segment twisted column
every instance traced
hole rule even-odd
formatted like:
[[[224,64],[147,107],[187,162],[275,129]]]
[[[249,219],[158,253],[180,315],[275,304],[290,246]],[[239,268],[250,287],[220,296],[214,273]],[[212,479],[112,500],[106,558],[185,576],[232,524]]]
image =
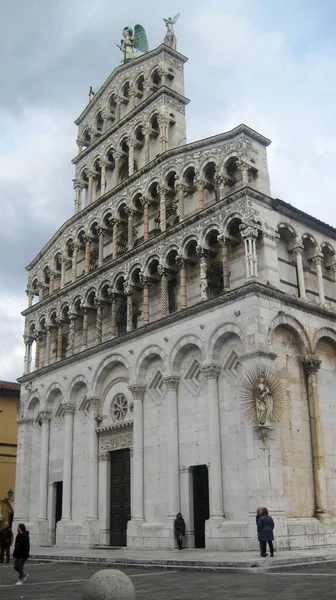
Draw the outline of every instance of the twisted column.
[[[201,299],[203,300],[207,300],[208,298],[208,292],[207,269],[207,264],[204,247],[198,246],[197,245],[196,250],[197,253],[200,258],[200,283]]]
[[[115,218],[112,222],[112,257],[113,259],[117,258],[118,248],[118,229],[120,225],[120,221],[116,219]]]
[[[47,519],[47,500],[48,478],[49,452],[49,433],[51,412],[46,410],[39,413],[38,418],[41,425],[40,469],[39,490],[39,519]]]
[[[143,323],[144,325],[148,325],[149,321],[149,278],[141,273],[140,276],[141,274],[140,280],[143,287]]]
[[[70,319],[69,325],[68,346],[68,351],[70,357],[74,354],[75,342],[75,334],[76,318],[76,314],[72,313],[69,313],[69,321]]]
[[[103,228],[99,227],[98,230],[98,266],[99,268],[103,266],[103,258],[104,240],[104,235],[105,233]]]
[[[136,385],[132,385],[128,387],[133,396],[134,405],[133,414],[133,460],[132,483],[132,519],[144,520],[144,445],[143,422],[143,402],[146,386]]]
[[[315,509],[316,517],[328,512],[327,503],[327,497],[324,464],[321,421],[320,416],[320,405],[317,380],[317,373],[321,365],[321,362],[316,355],[310,355],[305,358],[303,362],[303,366],[307,375],[309,408],[311,435],[314,480],[315,502]]]
[[[95,301],[94,301],[96,309],[96,342],[97,344],[101,344],[102,340],[102,303],[99,299],[95,298]]]
[[[179,377],[169,376],[163,380],[167,387],[167,399],[168,413],[167,417],[168,435],[168,515],[172,517],[175,516],[180,509],[180,489],[179,466],[178,424],[178,416],[177,393],[179,382]]]
[[[179,219],[181,222],[184,218],[185,214],[184,201],[185,187],[183,183],[178,181],[177,181],[175,185],[175,189],[177,194],[178,202],[178,207]]]
[[[166,188],[163,186],[159,186],[160,202],[160,228],[161,232],[167,231],[166,230]]]
[[[62,508],[62,520],[71,520],[72,516],[71,511],[72,501],[72,473],[73,451],[73,427],[74,421],[75,405],[69,403],[63,404],[64,416],[64,442],[63,465],[63,485]]]
[[[167,316],[168,312],[168,274],[166,270],[163,265],[159,264],[157,268],[158,273],[161,279],[160,283],[161,299],[161,317],[163,318]]]
[[[207,381],[207,391],[209,422],[209,454],[210,460],[209,481],[210,517],[223,517],[223,492],[222,475],[221,452],[220,418],[217,379],[221,369],[217,366],[209,364],[201,366],[201,369],[205,376]]]
[[[128,172],[129,176],[133,175],[134,171],[134,156],[135,144],[134,140],[129,140],[128,144],[129,150]]]
[[[106,161],[102,160],[99,161],[99,165],[101,168],[101,178],[100,182],[101,188],[101,195],[104,195],[106,187],[106,168],[108,164]],[[106,122],[105,120],[104,123]]]
[[[142,132],[144,136],[144,146],[145,164],[147,164],[150,160],[150,136],[149,127],[147,126],[143,126],[142,128]]]

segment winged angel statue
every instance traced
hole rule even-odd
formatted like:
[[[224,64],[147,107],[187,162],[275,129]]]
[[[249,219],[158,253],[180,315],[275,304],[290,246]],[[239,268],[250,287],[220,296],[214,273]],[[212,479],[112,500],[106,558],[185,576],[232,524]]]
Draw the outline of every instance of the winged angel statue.
[[[132,59],[136,58],[136,50],[144,53],[148,52],[148,43],[146,33],[144,27],[136,23],[134,30],[130,27],[124,27],[122,34],[123,34],[123,39],[121,39],[120,44],[116,44],[124,54],[124,58],[120,62],[125,63]]]
[[[173,18],[169,17],[163,19],[167,28],[167,30],[166,35],[164,39],[164,43],[170,47],[176,50],[176,38],[173,27],[177,21],[181,13],[177,13]]]

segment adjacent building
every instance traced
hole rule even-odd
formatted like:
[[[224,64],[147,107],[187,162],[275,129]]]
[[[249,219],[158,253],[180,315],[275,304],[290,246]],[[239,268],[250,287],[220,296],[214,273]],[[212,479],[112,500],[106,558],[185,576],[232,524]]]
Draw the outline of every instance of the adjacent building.
[[[87,547],[98,544],[139,548],[174,548],[173,520],[180,509],[186,521],[186,545],[195,548],[246,550],[256,545],[255,512],[258,505],[267,505],[276,522],[278,547],[291,548],[336,544],[335,362],[336,356],[336,230],[271,195],[267,159],[268,139],[242,123],[229,132],[188,144],[186,140],[184,68],[187,59],[177,51],[172,23],[164,44],[140,57],[126,60],[111,73],[78,118],[78,153],[74,160],[74,215],[65,222],[28,266],[28,307],[25,311],[25,363],[22,375],[16,489],[16,519],[28,523],[34,544]]]
[[[19,403],[20,393],[20,385],[15,382],[0,381],[0,525],[7,521],[11,521],[13,517],[14,509],[15,474],[16,468],[17,437],[17,408]]]

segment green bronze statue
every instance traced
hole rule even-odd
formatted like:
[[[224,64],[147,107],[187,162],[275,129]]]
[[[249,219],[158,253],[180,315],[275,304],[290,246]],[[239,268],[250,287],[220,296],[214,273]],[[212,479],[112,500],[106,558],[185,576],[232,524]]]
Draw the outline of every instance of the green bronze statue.
[[[144,53],[148,51],[148,43],[146,34],[145,30],[141,25],[137,24],[134,28],[134,33],[132,27],[124,27],[122,34],[123,34],[123,39],[121,39],[120,44],[116,44],[120,49],[123,52],[124,56],[121,62],[125,63],[137,57],[136,50]]]

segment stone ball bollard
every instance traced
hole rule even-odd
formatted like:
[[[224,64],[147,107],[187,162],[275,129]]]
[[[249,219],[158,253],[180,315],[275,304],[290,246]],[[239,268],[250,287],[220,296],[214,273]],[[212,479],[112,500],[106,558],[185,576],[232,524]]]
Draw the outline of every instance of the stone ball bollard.
[[[136,593],[131,579],[121,571],[114,569],[104,569],[95,573],[88,581],[86,585],[83,597],[83,600],[136,600]]]

